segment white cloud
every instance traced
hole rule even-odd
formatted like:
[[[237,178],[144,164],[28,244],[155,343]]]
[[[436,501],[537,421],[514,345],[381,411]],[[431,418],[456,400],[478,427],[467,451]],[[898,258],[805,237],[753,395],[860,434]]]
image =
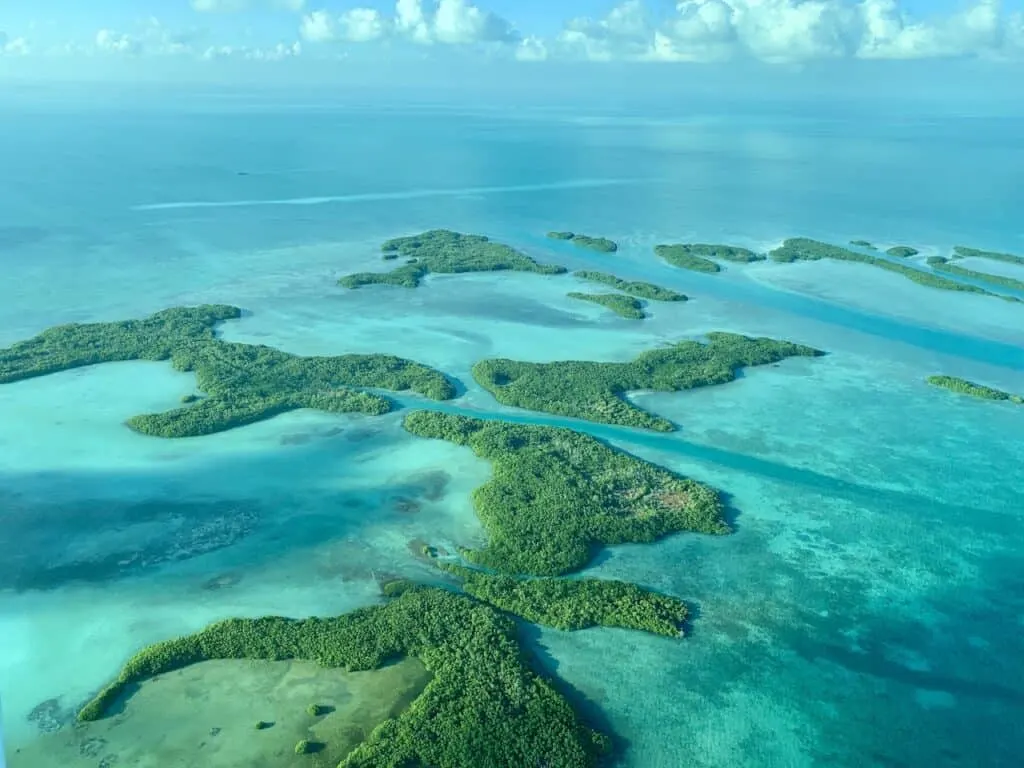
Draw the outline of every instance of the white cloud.
[[[95,35],[91,49],[85,48],[85,52],[97,52],[107,54],[152,55],[161,56],[195,54],[194,43],[197,37],[189,32],[174,31],[164,26],[158,19],[151,17],[134,33],[124,33],[107,28],[101,29]],[[72,44],[69,53],[79,52],[78,47]]]
[[[129,35],[115,32],[109,29],[102,29],[97,32],[94,40],[95,46],[98,50],[103,52],[126,53],[138,53],[141,47],[140,42],[135,38]]]
[[[453,44],[463,44],[481,42],[518,42],[519,36],[509,22],[502,17],[469,4],[464,0],[440,0],[434,19],[434,35],[439,42]]]
[[[388,23],[377,10],[364,8],[355,8],[344,13],[339,17],[338,24],[341,30],[341,34],[344,39],[355,42],[370,42],[381,38],[388,32]]]
[[[9,56],[20,56],[30,54],[30,47],[27,39],[23,37],[11,38],[4,32],[0,30],[0,55]]]
[[[300,37],[311,42],[329,42],[339,40],[355,42],[371,42],[383,37],[389,32],[389,22],[377,10],[366,8],[356,8],[345,12],[336,18],[324,10],[314,11],[303,17],[300,27]]]
[[[912,21],[900,8],[897,0],[677,0],[673,16],[660,25],[652,23],[641,0],[626,0],[602,20],[576,19],[569,22],[556,41],[564,53],[596,61],[619,59],[677,61],[715,61],[746,56],[769,62],[786,62],[839,57],[880,58],[909,58],[983,56],[1024,50],[1024,26],[1020,14],[1002,15],[1000,0],[976,0],[964,10],[930,21]]]
[[[299,33],[303,39],[313,42],[326,42],[336,39],[337,32],[335,20],[327,11],[317,10],[305,16],[301,21]]]
[[[523,61],[542,61],[548,59],[548,50],[544,41],[536,37],[531,36],[523,39],[517,47],[515,54],[516,59]]]
[[[467,0],[436,0],[428,10],[424,8],[423,0],[397,0],[393,18],[387,18],[374,8],[354,8],[336,17],[323,10],[313,11],[304,17],[300,26],[300,33],[304,39],[315,42],[343,40],[353,42],[371,42],[391,35],[425,45],[435,44],[464,45],[484,43],[518,44],[522,37],[505,18],[472,4]]]
[[[233,12],[242,10],[248,6],[247,0],[191,0],[191,5],[193,9],[199,12]]]
[[[604,20],[595,20],[588,18],[577,18],[569,21],[557,40],[568,53],[594,61],[606,61],[618,58],[638,58],[649,48],[654,30],[645,6],[641,0],[627,0],[611,11]]]
[[[422,7],[421,0],[396,0],[395,26],[398,31],[416,42],[423,43],[429,43],[433,41],[429,25]]]
[[[234,58],[255,61],[269,61],[274,62],[297,57],[301,55],[302,49],[301,43],[297,41],[291,44],[279,43],[275,46],[269,48],[241,46],[210,46],[202,54],[201,58],[209,60]]]
[[[270,7],[295,12],[301,12],[305,6],[305,0],[191,0],[190,4],[195,11],[206,13],[226,13],[242,11],[254,6]]]

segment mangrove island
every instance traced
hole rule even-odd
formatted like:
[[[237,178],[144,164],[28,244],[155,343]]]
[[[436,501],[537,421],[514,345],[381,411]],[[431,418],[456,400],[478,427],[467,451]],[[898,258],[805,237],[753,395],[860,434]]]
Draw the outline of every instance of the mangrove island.
[[[721,268],[713,259],[720,259],[737,263],[748,263],[765,260],[765,256],[744,248],[727,245],[692,243],[659,245],[654,248],[656,255],[674,266],[704,273],[718,273]]]
[[[733,381],[741,367],[771,364],[793,356],[818,356],[825,353],[805,346],[766,338],[750,338],[738,334],[714,332],[707,334],[708,343],[685,341],[663,348],[644,352],[631,362],[617,363],[582,361],[561,361],[546,363],[531,363],[502,359],[486,359],[475,364],[472,371],[475,380],[502,404],[601,423],[673,432],[675,426],[667,420],[646,412],[626,401],[623,396],[628,391],[651,390],[671,392]]]
[[[556,576],[581,569],[591,562],[600,547],[631,542],[651,542],[669,534],[686,531],[721,535],[730,531],[723,518],[723,505],[716,490],[606,445],[590,436],[567,429],[478,419],[439,412],[417,411],[404,417],[403,426],[411,434],[467,446],[478,456],[493,462],[493,478],[473,492],[473,505],[489,539],[485,548],[460,552],[471,563],[510,574]]]
[[[916,255],[920,252],[913,247],[900,245],[902,246],[894,246],[887,249],[885,253],[890,256],[900,258],[907,258]]]
[[[773,261],[784,263],[830,259],[854,262],[872,265],[901,275],[912,281],[925,286],[946,290],[993,296],[1010,301],[1019,301],[1015,298],[991,292],[976,286],[947,279],[933,273],[890,261],[880,257],[860,253],[841,247],[807,238],[790,238],[769,254]]]
[[[130,695],[133,685],[145,679],[203,661],[216,659],[305,660],[352,671],[377,669],[395,659],[411,656],[420,660],[432,676],[420,696],[400,714],[378,725],[338,768],[384,768],[388,766],[432,765],[453,768],[512,768],[547,765],[560,768],[593,768],[610,749],[610,738],[587,727],[549,681],[536,672],[520,646],[514,621],[477,600],[440,589],[393,581],[386,586],[388,602],[332,618],[291,619],[276,617],[222,620],[197,633],[149,646],[130,659],[117,677],[78,713],[82,722],[103,718],[120,697]]]
[[[241,317],[240,308],[224,305],[169,308],[141,320],[54,326],[32,338],[0,350],[0,384],[100,363],[135,360],[169,361],[176,370],[196,373],[196,387],[204,394],[184,397],[183,406],[161,413],[133,416],[126,422],[130,428],[145,434],[169,438],[206,435],[263,420],[302,407],[334,412],[359,412],[377,416],[390,411],[394,405],[388,398],[359,388],[411,391],[435,400],[452,399],[457,390],[445,374],[412,361],[384,354],[353,354],[331,357],[302,357],[264,346],[223,341],[215,335],[215,327],[224,320]]]
[[[367,272],[350,274],[339,279],[339,284],[350,289],[376,284],[383,284],[414,288],[419,286],[423,278],[429,273],[446,274],[497,271],[510,271],[529,272],[548,275],[566,273],[566,269],[562,266],[541,264],[510,246],[492,241],[485,236],[465,234],[443,229],[425,231],[418,235],[387,240],[382,246],[384,259],[404,256],[411,261],[388,272]]]
[[[651,283],[640,281],[626,281],[612,274],[597,271],[581,270],[573,273],[574,277],[592,282],[598,282],[612,287],[621,292],[643,299],[658,301],[688,301],[688,296],[677,292]]]
[[[593,293],[571,292],[566,295],[573,299],[591,302],[602,306],[627,319],[643,319],[647,316],[643,311],[643,303],[638,299],[621,294],[611,293]]]
[[[1024,280],[1001,275],[996,275],[962,267],[943,257],[934,256],[927,259],[926,263],[934,269],[959,276],[986,282],[995,285],[1013,290],[1024,291]]]
[[[493,574],[441,561],[440,568],[462,580],[462,589],[474,597],[505,612],[518,616],[530,622],[565,631],[572,631],[597,626],[625,628],[673,637],[681,636],[687,615],[686,604],[677,598],[650,591],[628,582],[600,579],[520,578]]]
[[[981,258],[1015,264],[1024,266],[1024,257],[1006,253],[982,250],[963,246],[954,246],[954,258],[969,258],[967,257]]]
[[[961,378],[941,375],[934,375],[927,378],[929,384],[946,389],[959,394],[963,394],[978,398],[999,401],[1008,401],[1018,404],[1024,404],[1024,397],[996,389]]]
[[[610,253],[615,252],[619,249],[617,243],[609,239],[601,237],[594,237],[586,235],[574,233],[569,231],[553,231],[547,233],[547,238],[572,242],[575,245],[604,253]]]

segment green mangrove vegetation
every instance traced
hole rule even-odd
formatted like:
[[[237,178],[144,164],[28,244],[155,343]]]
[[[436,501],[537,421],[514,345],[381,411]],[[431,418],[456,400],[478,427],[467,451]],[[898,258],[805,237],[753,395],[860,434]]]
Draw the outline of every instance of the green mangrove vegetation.
[[[690,251],[686,245],[663,245],[655,245],[655,252],[657,256],[663,259],[671,265],[693,271],[711,274],[721,271],[721,267],[716,262]]]
[[[876,248],[871,242],[865,240],[860,239],[856,240],[851,240],[850,244],[854,246],[875,250]]]
[[[929,384],[949,390],[953,392],[979,398],[1000,401],[1008,401],[1018,404],[1024,404],[1024,397],[996,389],[961,378],[941,375],[934,375],[927,378]]]
[[[574,299],[591,302],[602,306],[627,319],[643,319],[647,316],[643,311],[643,305],[640,300],[626,295],[613,293],[593,293],[571,292],[566,295]]]
[[[765,256],[745,248],[716,244],[686,243],[684,244],[666,244],[654,246],[656,255],[673,265],[678,267],[706,273],[717,273],[722,268],[712,259],[719,259],[739,263],[748,263],[765,260]]]
[[[388,240],[382,246],[383,257],[387,259],[400,256],[416,260],[384,273],[372,272],[355,273],[340,278],[339,284],[352,289],[374,284],[385,284],[413,288],[418,286],[428,273],[447,274],[495,271],[510,271],[531,272],[548,275],[566,273],[566,268],[555,265],[543,265],[508,245],[492,241],[485,236],[460,233],[442,229],[427,231],[417,235]]]
[[[954,246],[954,258],[965,258],[969,257],[982,258],[1020,265],[1024,265],[1024,257],[1012,254],[983,250],[962,246]]]
[[[629,363],[570,361],[531,363],[502,359],[489,359],[478,362],[472,369],[474,379],[502,404],[597,422],[665,431],[676,429],[671,422],[642,410],[624,399],[624,393],[638,390],[677,391],[733,381],[739,368],[774,363],[793,356],[817,356],[824,353],[806,346],[765,338],[751,338],[736,334],[716,332],[707,335],[708,342],[687,341],[643,353]]]
[[[943,257],[934,256],[927,259],[927,264],[934,269],[964,277],[983,281],[1013,290],[1024,291],[1024,280],[1001,275],[996,275],[962,267]]]
[[[598,579],[576,579],[544,578],[520,579],[504,575],[491,574],[442,561],[438,567],[462,579],[462,590],[474,597],[499,609],[535,623],[566,631],[578,630],[597,626],[625,628],[674,637],[681,636],[687,615],[686,603],[676,598],[650,591],[628,582]]]
[[[845,248],[807,238],[791,238],[784,241],[783,245],[769,253],[771,259],[777,262],[786,263],[831,259],[862,263],[872,265],[899,274],[916,283],[930,287],[953,291],[973,293],[992,296],[1012,301],[1018,301],[1013,297],[1002,296],[976,286],[947,279],[929,272],[889,261],[879,257],[858,253]]]
[[[186,396],[181,407],[161,413],[133,416],[126,424],[144,434],[165,437],[185,437],[209,434],[256,422],[290,410],[311,408],[332,412],[386,413],[393,408],[389,398],[355,388],[369,388],[415,392],[438,401],[455,397],[454,384],[442,373],[426,366],[394,356],[354,354],[331,357],[302,357],[260,345],[227,342],[215,336],[215,326],[220,322],[242,316],[240,308],[223,305],[169,308],[142,320],[60,325],[0,351],[0,384],[100,363],[134,360],[169,361],[176,370],[196,373],[197,387],[205,396]]]
[[[919,254],[918,250],[909,246],[892,246],[884,252],[890,256],[901,258],[906,258]]]
[[[306,739],[303,739],[296,743],[294,750],[297,755],[313,754],[322,750],[326,746],[322,743]]]
[[[608,737],[587,727],[550,683],[534,671],[518,643],[514,621],[477,600],[443,590],[393,582],[388,602],[333,618],[290,619],[274,617],[220,621],[195,634],[154,644],[131,657],[116,679],[78,713],[80,722],[101,719],[118,699],[130,694],[133,684],[163,673],[211,659],[310,660],[324,666],[363,671],[378,668],[394,659],[412,655],[420,660],[433,676],[419,697],[397,716],[380,723],[338,768],[385,768],[426,765],[454,768],[520,768],[527,766],[590,768],[611,749]]]
[[[558,240],[569,241],[576,245],[600,252],[605,253],[610,253],[618,251],[618,246],[616,242],[606,238],[574,233],[569,231],[555,231],[547,233],[547,237]]]
[[[469,562],[508,574],[554,576],[578,570],[588,564],[601,546],[632,542],[650,542],[681,530],[720,535],[730,531],[723,519],[723,505],[716,490],[610,447],[589,436],[567,429],[488,421],[437,412],[416,411],[406,416],[402,425],[412,434],[466,446],[493,464],[493,478],[473,492],[474,508],[489,538],[485,548],[460,552]]]
[[[587,281],[601,283],[612,287],[624,293],[643,299],[658,301],[688,301],[688,296],[651,283],[639,281],[626,281],[612,274],[596,271],[581,270],[574,272],[573,276]]]

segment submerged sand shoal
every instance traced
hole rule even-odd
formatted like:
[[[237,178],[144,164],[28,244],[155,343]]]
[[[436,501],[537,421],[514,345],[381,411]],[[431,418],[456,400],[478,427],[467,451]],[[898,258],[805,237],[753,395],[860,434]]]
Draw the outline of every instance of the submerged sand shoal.
[[[307,661],[264,661],[220,660],[203,662],[144,681],[112,716],[96,722],[65,726],[8,755],[10,768],[79,768],[122,765],[144,768],[274,768],[335,766],[381,722],[400,713],[423,689],[431,677],[419,661],[411,657],[378,670],[357,672],[323,668]],[[324,750],[312,755],[296,755],[295,744],[304,738],[325,744]],[[333,710],[318,718],[306,712],[310,704],[325,705]],[[257,730],[257,721],[271,722],[271,727]]]

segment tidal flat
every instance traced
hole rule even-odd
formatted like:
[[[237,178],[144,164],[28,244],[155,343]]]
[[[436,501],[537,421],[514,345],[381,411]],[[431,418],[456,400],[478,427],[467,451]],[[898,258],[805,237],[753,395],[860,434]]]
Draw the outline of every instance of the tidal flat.
[[[754,263],[708,275],[668,267],[651,255],[657,242],[723,242],[766,253],[783,237],[803,233],[833,244],[861,235],[938,252],[951,242],[983,242],[1008,253],[1021,252],[1012,225],[979,189],[960,187],[954,206],[936,195],[966,173],[987,173],[986,195],[1015,193],[999,186],[999,135],[918,167],[902,135],[887,138],[879,124],[859,121],[851,135],[764,124],[785,151],[823,161],[799,166],[811,178],[781,178],[772,158],[738,154],[746,128],[726,122],[700,135],[719,152],[652,152],[648,134],[611,125],[542,124],[517,168],[532,184],[494,167],[499,147],[522,132],[495,118],[420,117],[422,130],[446,150],[422,168],[409,144],[385,142],[403,119],[373,116],[374,131],[338,131],[327,113],[253,130],[249,116],[228,112],[213,118],[140,122],[149,148],[165,140],[194,141],[197,169],[181,175],[174,159],[119,141],[99,149],[69,133],[67,159],[48,180],[34,175],[44,158],[17,134],[32,122],[4,124],[6,167],[19,188],[45,190],[46,206],[15,194],[4,209],[34,236],[10,235],[0,314],[3,347],[65,322],[115,322],[185,305],[228,304],[247,312],[222,328],[224,342],[265,345],[291,355],[389,354],[442,371],[461,385],[446,402],[391,392],[397,410],[377,416],[299,410],[219,433],[183,440],[140,435],[123,424],[132,415],[175,409],[196,386],[194,374],[156,362],[126,360],[0,385],[0,447],[4,455],[4,546],[20,551],[18,572],[0,591],[0,688],[7,745],[22,750],[76,733],[68,719],[144,647],[230,617],[333,616],[382,603],[381,585],[398,577],[426,583],[444,577],[413,541],[456,553],[487,546],[471,497],[496,471],[470,447],[411,435],[401,427],[405,415],[426,405],[439,413],[579,431],[721,492],[729,536],[679,535],[604,548],[579,577],[622,580],[682,600],[690,608],[685,640],[599,626],[570,632],[522,625],[521,648],[592,726],[618,740],[617,767],[634,768],[893,763],[1015,765],[1021,746],[1014,738],[1024,674],[1019,658],[1019,498],[1011,479],[1022,461],[1020,409],[949,394],[924,381],[936,372],[1021,393],[1020,305],[930,288],[865,263]],[[709,330],[788,340],[830,353],[751,368],[729,383],[677,392],[628,391],[626,400],[679,428],[664,434],[503,406],[472,379],[479,360],[627,362],[658,345],[705,340]],[[690,302],[660,302],[641,324],[583,314],[566,295],[573,277],[522,272],[427,275],[416,290],[338,287],[341,275],[382,269],[381,242],[434,227],[481,234],[568,270],[609,271],[608,255],[548,243],[538,235],[563,221],[616,239],[614,275],[688,295]],[[578,177],[580,156],[606,180],[667,173],[689,180],[683,159],[710,158],[714,173],[677,187],[553,182]],[[279,155],[280,146],[301,148],[310,130],[351,161],[313,177],[297,172],[310,158]],[[222,546],[182,547],[182,530],[232,514],[251,521]],[[365,197],[328,203],[248,206],[220,202],[339,195],[339,190]],[[164,554],[83,577],[89,569],[137,550]],[[123,117],[97,113],[88,118],[108,136],[123,136]],[[594,149],[613,140],[628,144],[629,169]],[[433,197],[380,191],[422,188],[421,173],[445,180]],[[142,739],[155,728],[137,713],[117,728]],[[898,183],[926,167],[937,183],[909,191]],[[798,191],[826,184],[835,196],[807,201]],[[226,162],[247,164],[251,176],[216,171]],[[100,161],[108,175],[100,187],[88,181]],[[756,174],[736,174],[731,163],[754,163]],[[658,136],[675,142],[681,135],[661,125]]]

